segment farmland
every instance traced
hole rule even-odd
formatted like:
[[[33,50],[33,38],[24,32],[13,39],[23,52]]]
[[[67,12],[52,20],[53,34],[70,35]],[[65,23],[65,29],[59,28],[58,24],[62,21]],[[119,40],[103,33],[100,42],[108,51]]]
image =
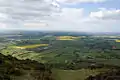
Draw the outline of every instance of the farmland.
[[[24,60],[28,59],[37,61],[38,62],[43,63],[49,67],[51,68],[53,76],[54,76],[55,80],[83,80],[90,76],[91,74],[96,75],[102,72],[107,72],[105,71],[109,70],[114,67],[116,68],[120,67],[120,64],[118,63],[120,60],[120,56],[119,52],[120,46],[119,41],[115,41],[120,39],[118,38],[120,37],[111,36],[113,37],[108,36],[103,38],[103,36],[95,37],[97,36],[83,35],[79,35],[79,36],[75,34],[76,35],[62,34],[64,33],[58,34],[58,33],[49,35],[45,33],[44,35],[40,32],[40,35],[36,35],[22,34],[22,36],[15,37],[15,36],[9,38],[1,39],[2,40],[0,44],[2,46],[3,46],[0,51],[2,54],[6,55],[10,55],[17,58],[17,59]],[[92,65],[94,65],[94,69],[90,69],[92,68]],[[70,76],[74,76],[75,77],[70,77]]]

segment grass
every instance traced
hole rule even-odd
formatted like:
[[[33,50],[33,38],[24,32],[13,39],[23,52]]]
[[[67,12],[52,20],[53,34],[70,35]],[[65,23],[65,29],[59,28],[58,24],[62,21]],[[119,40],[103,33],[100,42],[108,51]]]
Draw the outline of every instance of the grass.
[[[17,58],[18,59],[23,60],[28,59],[33,60],[44,63],[47,61],[45,60],[40,59],[43,57],[44,57],[44,52],[42,56],[42,54],[43,53],[39,54],[32,51],[28,51],[24,49],[22,51],[20,48],[16,48],[16,46],[11,45],[13,46],[8,46],[7,48],[0,51],[2,54],[7,55],[12,55],[12,56]],[[47,56],[46,54],[45,56]],[[49,54],[48,56],[50,56]]]
[[[80,38],[79,37],[67,36],[60,36],[56,38],[58,39],[56,40],[72,40]]]
[[[35,44],[33,45],[21,46],[12,46],[15,48],[21,49],[34,48],[44,46],[48,46],[50,44]]]
[[[56,79],[54,80],[85,80],[88,76],[93,75],[93,76],[99,74],[101,72],[105,72],[109,69],[100,69],[92,70],[88,69],[74,70],[63,70],[57,69],[53,69],[52,72],[53,72],[52,76]]]

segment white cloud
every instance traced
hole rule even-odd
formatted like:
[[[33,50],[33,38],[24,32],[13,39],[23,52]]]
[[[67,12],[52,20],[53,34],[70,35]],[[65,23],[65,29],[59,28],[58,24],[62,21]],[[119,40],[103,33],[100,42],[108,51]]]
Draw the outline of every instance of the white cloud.
[[[63,3],[99,3],[107,1],[105,0],[57,0],[58,2]]]
[[[103,9],[101,10],[96,12],[92,12],[90,13],[90,17],[93,18],[103,19],[108,20],[106,19],[116,20],[120,20],[120,10],[113,10],[115,9],[111,10]]]
[[[60,7],[51,0],[0,0],[0,23],[6,24],[8,28],[24,28],[24,24],[28,23],[29,24],[31,22],[35,22],[36,24],[36,20],[39,25],[40,21],[43,21],[47,19],[53,12],[57,12],[59,10],[58,7]]]
[[[51,29],[49,27],[50,31],[52,28],[53,31],[53,29],[55,30],[76,31],[81,31],[96,32],[115,32],[115,31],[119,32],[120,30],[119,28],[118,30],[118,26],[120,25],[119,21],[120,23],[120,20],[116,17],[112,18],[114,17],[112,15],[110,19],[110,16],[112,14],[112,11],[114,15],[120,11],[118,10],[111,10],[103,9],[102,7],[101,11],[100,11],[98,11],[99,13],[95,14],[93,14],[97,12],[93,12],[92,12],[87,16],[84,15],[84,11],[86,11],[82,8],[80,9],[76,8],[78,9],[74,8],[63,8],[61,11],[61,13],[57,14],[56,18],[55,16],[53,16],[53,20],[47,22],[50,22],[48,23],[51,28]],[[102,18],[100,17],[107,17],[105,16],[109,16],[109,18],[100,19]],[[96,16],[98,17],[100,18],[96,18]],[[102,13],[101,15],[101,12],[103,12]],[[109,14],[107,13],[110,13],[110,15]],[[105,15],[104,13],[105,11]]]
[[[48,25],[45,23],[25,23],[24,26],[30,28],[31,27],[35,28],[36,26],[36,28],[41,27],[46,27]]]
[[[0,24],[0,29],[6,29],[7,28],[6,25],[7,24],[1,23]]]
[[[0,24],[2,29],[7,29],[5,28],[12,29],[22,29],[41,30],[53,30],[72,31],[80,31],[99,32],[103,32],[108,31],[106,32],[113,31],[120,31],[120,29],[118,29],[118,27],[120,24],[120,10],[114,10],[116,9],[110,10],[112,9],[108,10],[104,8],[101,8],[99,11],[93,12],[86,16],[85,13],[85,9],[83,8],[61,8],[60,12],[59,9],[60,9],[60,5],[53,0],[54,1],[50,0],[11,0],[11,3],[10,0],[0,0]],[[107,0],[57,0],[58,2],[67,3],[87,3],[87,2],[91,3],[98,2],[103,2]]]
[[[0,19],[3,19],[7,18],[7,15],[2,13],[0,13]]]
[[[84,9],[82,8],[78,9],[74,8],[62,8],[60,13],[55,14],[57,13],[54,14],[54,12],[51,16],[52,18],[56,20],[66,21],[70,22],[68,21],[73,21],[81,19],[84,15]]]
[[[31,20],[35,19],[33,20],[37,19],[35,20],[40,20],[44,19],[44,17],[51,15],[52,12],[55,11],[56,11],[55,8],[55,4],[56,3],[52,4],[52,0],[0,0],[0,14],[7,15],[8,17],[5,21],[4,19],[5,23],[7,21],[13,22],[11,21],[15,22],[13,21],[20,21]]]

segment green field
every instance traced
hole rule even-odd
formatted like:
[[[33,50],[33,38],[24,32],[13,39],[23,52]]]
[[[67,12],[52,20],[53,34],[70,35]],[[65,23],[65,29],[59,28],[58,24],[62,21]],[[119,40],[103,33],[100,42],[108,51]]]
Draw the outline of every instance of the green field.
[[[53,74],[52,74],[55,78],[55,80],[85,80],[88,76],[93,75],[93,76],[98,74],[102,72],[105,72],[109,69],[100,69],[92,70],[88,69],[74,70],[62,70],[58,69],[54,69],[52,70]]]

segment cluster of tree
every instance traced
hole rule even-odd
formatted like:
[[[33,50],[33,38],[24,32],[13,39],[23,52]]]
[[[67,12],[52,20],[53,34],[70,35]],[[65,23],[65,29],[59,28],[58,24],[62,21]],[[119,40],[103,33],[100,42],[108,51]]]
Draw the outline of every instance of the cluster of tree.
[[[114,69],[116,68],[112,69],[104,73],[101,73],[97,75],[93,76],[92,75],[86,78],[85,80],[120,80],[120,69]]]
[[[86,48],[94,50],[93,49],[97,50],[96,49],[103,51],[107,49],[107,50],[111,50],[113,45],[110,44],[112,43],[108,41],[103,39],[99,39],[91,38],[93,39],[86,38],[84,39],[82,39],[74,41],[58,41],[54,42],[53,46],[56,47],[71,47],[78,48],[79,47],[81,49],[86,49]]]
[[[32,41],[32,38],[27,40],[16,41],[16,45],[18,46],[22,46],[36,44],[51,44],[55,39],[55,37],[43,37],[40,39],[33,39]]]
[[[118,67],[119,69],[119,66],[112,65],[101,63],[95,61],[85,60],[79,60],[77,61],[69,61],[65,63],[49,63],[49,65],[53,68],[57,68],[67,70],[72,70],[85,69],[92,69],[90,70],[95,69],[109,68],[115,68],[113,67],[117,68]]]
[[[16,45],[18,46],[22,46],[35,44],[41,44],[40,40],[23,40],[19,41],[16,41]]]
[[[25,49],[29,51],[35,51],[33,52],[39,53],[43,51],[47,50],[51,47],[48,46],[48,47],[41,46],[43,47],[31,48]]]

